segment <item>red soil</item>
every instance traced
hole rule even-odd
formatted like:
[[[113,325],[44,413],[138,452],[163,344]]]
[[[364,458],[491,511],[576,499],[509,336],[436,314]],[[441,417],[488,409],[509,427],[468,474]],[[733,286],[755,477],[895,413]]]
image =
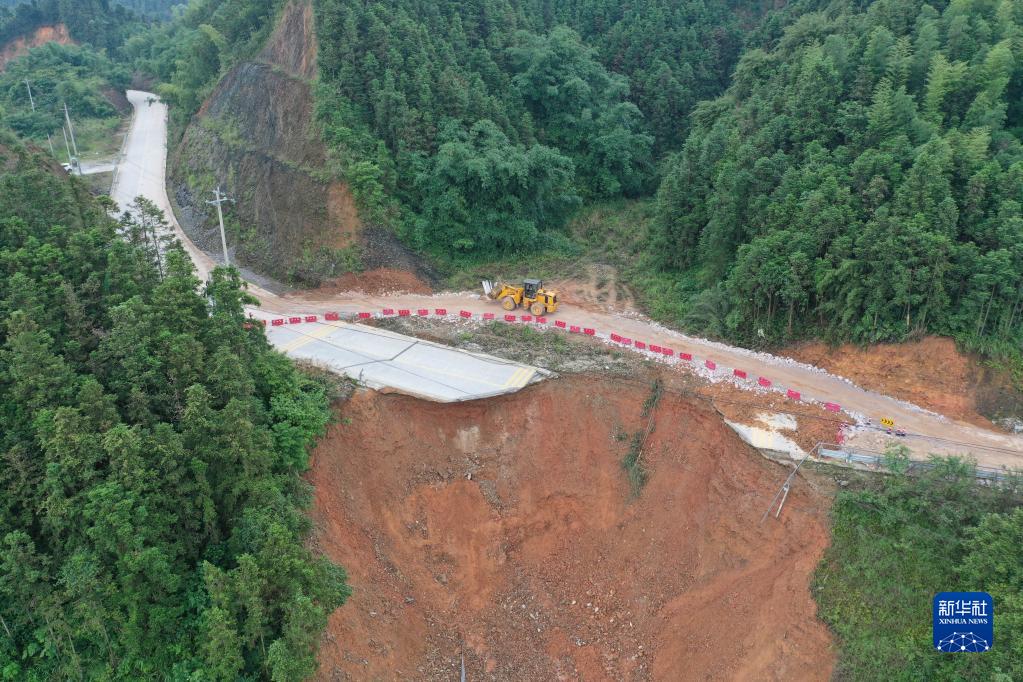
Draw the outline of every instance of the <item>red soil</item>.
[[[408,271],[386,268],[378,268],[360,273],[347,273],[341,277],[326,282],[316,289],[308,293],[312,295],[331,295],[342,292],[359,291],[373,295],[378,295],[402,292],[417,294],[429,294],[433,292],[430,286]]]
[[[815,365],[852,380],[862,387],[899,398],[946,416],[991,429],[992,423],[978,413],[976,401],[980,366],[976,359],[959,351],[952,339],[941,337],[926,337],[919,341],[896,344],[880,344],[864,347],[847,344],[833,348],[821,343],[807,343],[790,348],[779,354]]]
[[[63,45],[74,44],[66,27],[63,23],[54,25],[37,27],[30,35],[15,38],[0,48],[0,72],[11,61],[27,54],[30,49],[52,42],[56,42]]]
[[[632,434],[648,426],[641,407],[650,392],[644,387],[615,386],[610,380],[578,376],[552,380],[500,399],[445,405],[362,391],[340,408],[340,418],[314,453],[310,478],[315,490],[313,514],[318,547],[347,568],[355,595],[332,616],[321,649],[319,679],[457,679],[460,655],[464,655],[468,679],[565,680],[828,679],[835,661],[829,633],[818,620],[808,581],[828,541],[826,518],[828,500],[804,486],[794,486],[780,520],[759,521],[787,472],[743,445],[708,405],[665,392],[654,414],[654,428],[641,454],[651,476],[639,495],[634,497],[620,464]]]

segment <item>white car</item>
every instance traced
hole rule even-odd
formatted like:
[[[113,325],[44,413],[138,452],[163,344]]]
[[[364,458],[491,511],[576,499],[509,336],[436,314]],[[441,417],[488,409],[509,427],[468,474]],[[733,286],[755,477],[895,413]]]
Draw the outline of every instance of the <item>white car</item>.
[[[71,174],[73,170],[73,166],[69,163],[62,163],[61,165],[64,170],[69,174]]]

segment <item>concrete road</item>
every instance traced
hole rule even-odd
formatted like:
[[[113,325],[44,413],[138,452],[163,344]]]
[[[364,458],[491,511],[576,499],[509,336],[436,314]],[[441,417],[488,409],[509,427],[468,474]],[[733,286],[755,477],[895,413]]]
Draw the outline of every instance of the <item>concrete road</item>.
[[[81,161],[80,166],[82,175],[88,175],[111,172],[115,170],[117,164],[115,160],[98,160],[96,161]]]
[[[290,357],[305,360],[359,380],[371,388],[402,393],[437,402],[463,401],[511,393],[548,375],[544,370],[483,355],[470,353],[363,325],[323,321],[267,328],[268,340]],[[135,109],[110,195],[123,211],[138,195],[148,198],[164,211],[173,232],[193,260],[199,277],[206,280],[217,262],[195,246],[177,222],[166,192],[167,107],[152,94],[140,91],[127,91],[127,97]],[[306,311],[301,302],[280,297],[249,282],[249,290],[264,306],[249,311],[256,319],[270,319],[267,309],[279,314],[300,314]]]
[[[304,360],[349,376],[372,388],[383,390],[393,390],[440,402],[462,401],[511,393],[548,375],[543,370],[479,354],[473,354],[380,329],[357,324],[321,322],[267,328],[267,336],[274,345],[291,357]]]
[[[199,277],[205,280],[216,265],[213,259],[196,247],[178,225],[166,192],[165,169],[167,150],[167,107],[150,93],[130,89],[126,94],[134,109],[133,119],[123,147],[123,152],[118,164],[110,196],[123,212],[138,195],[153,201],[165,213],[174,234],[183,245],[194,263]]]

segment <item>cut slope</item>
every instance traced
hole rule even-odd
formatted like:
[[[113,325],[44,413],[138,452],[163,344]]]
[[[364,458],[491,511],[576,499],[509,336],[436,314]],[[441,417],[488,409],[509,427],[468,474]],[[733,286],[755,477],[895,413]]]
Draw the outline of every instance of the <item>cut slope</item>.
[[[215,216],[205,203],[211,191],[219,182],[237,202],[229,207],[228,223],[244,226],[230,237],[243,260],[261,272],[280,278],[292,277],[312,282],[343,272],[328,253],[313,264],[321,249],[340,249],[356,243],[362,224],[347,184],[329,179],[323,144],[314,122],[311,79],[315,77],[317,46],[309,0],[293,0],[285,6],[272,35],[258,57],[235,66],[221,80],[188,127],[172,162],[172,180],[175,197],[184,211],[184,227],[204,250],[215,252],[221,251]]]
[[[896,397],[947,416],[990,429],[992,425],[977,404],[985,393],[982,384],[984,369],[976,359],[959,351],[954,340],[944,337],[927,337],[920,340],[895,344],[878,344],[866,347],[847,344],[834,347],[818,342],[801,344],[785,350],[783,354],[848,378],[865,388]]]
[[[572,377],[543,384],[502,399],[443,406],[398,396],[360,393],[342,408],[341,420],[315,450],[310,478],[315,488],[314,520],[321,549],[348,568],[355,594],[347,606],[333,614],[321,655],[321,679],[456,679],[462,653],[471,679],[828,679],[833,663],[829,634],[817,619],[807,583],[827,541],[825,499],[796,485],[780,521],[758,522],[786,473],[742,444],[710,409],[666,393],[654,413],[655,427],[641,455],[652,475],[640,495],[634,499],[620,463],[632,434],[648,424],[640,412],[648,390],[616,386],[599,378]]]

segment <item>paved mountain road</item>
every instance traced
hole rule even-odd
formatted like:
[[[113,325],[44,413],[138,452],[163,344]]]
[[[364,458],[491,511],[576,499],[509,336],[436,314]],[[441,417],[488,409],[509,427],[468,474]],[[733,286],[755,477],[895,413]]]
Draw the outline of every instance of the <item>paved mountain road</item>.
[[[912,447],[916,456],[925,456],[929,452],[949,454],[969,453],[983,465],[1023,468],[1023,438],[948,419],[859,386],[810,366],[681,334],[664,328],[639,315],[623,315],[597,310],[570,307],[561,309],[556,318],[606,333],[614,332],[630,338],[672,348],[677,352],[689,352],[701,360],[710,359],[723,368],[742,368],[753,378],[767,376],[777,385],[799,391],[805,399],[838,403],[848,412],[869,417],[877,424],[882,416],[893,418],[898,426],[913,435],[904,441]],[[130,90],[128,96],[137,110],[113,196],[120,203],[140,193],[153,199],[169,216],[177,234],[193,258],[202,278],[214,264],[208,255],[198,250],[176,224],[165,190],[164,169],[166,150],[166,107],[158,101],[147,105],[148,94]],[[373,296],[351,291],[321,298],[314,292],[296,292],[279,296],[250,284],[250,291],[261,301],[261,316],[281,314],[376,311],[387,308],[466,310],[475,313],[503,313],[499,306],[477,295],[464,294]],[[846,442],[869,449],[882,450],[888,436],[870,428],[855,431]],[[322,345],[305,346],[308,353],[324,353]]]
[[[533,382],[541,380],[550,374],[537,368],[480,354],[474,354],[390,332],[342,322],[321,321],[277,327],[268,324],[267,335],[270,342],[291,357],[308,361],[350,376],[375,389],[395,391],[430,400],[444,402],[470,400],[514,392]],[[192,259],[200,278],[207,279],[216,262],[193,243],[177,223],[166,190],[166,129],[167,107],[152,94],[140,91],[128,91],[127,96],[134,108],[132,124],[126,139],[110,195],[123,210],[139,195],[148,198],[163,210],[174,233]],[[266,320],[272,312],[290,312],[297,305],[249,282],[249,290],[263,305],[251,310],[253,317]]]

